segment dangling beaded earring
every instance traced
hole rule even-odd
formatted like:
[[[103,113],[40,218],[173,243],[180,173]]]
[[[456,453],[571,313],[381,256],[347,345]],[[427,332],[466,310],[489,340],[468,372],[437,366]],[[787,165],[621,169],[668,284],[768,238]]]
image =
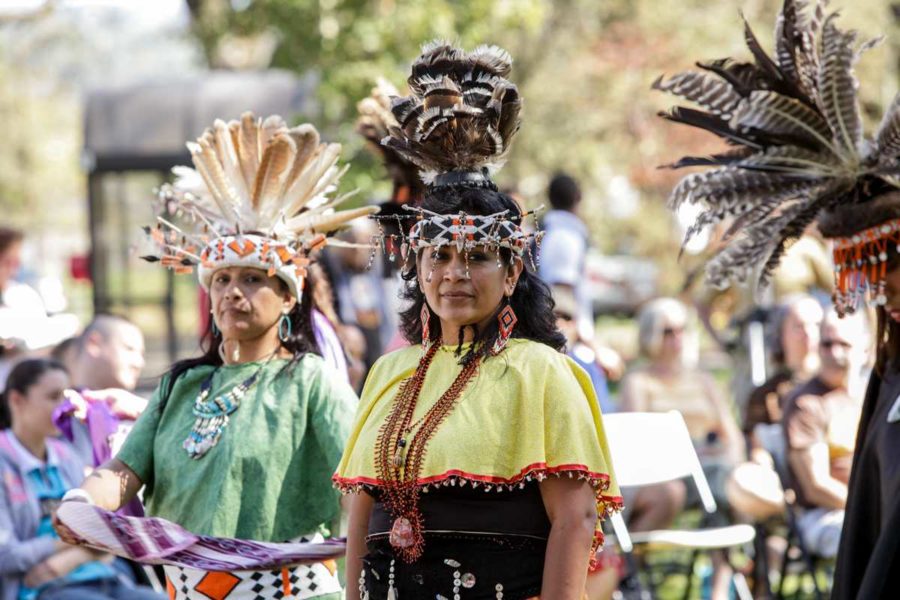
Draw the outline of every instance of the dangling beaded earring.
[[[287,342],[290,338],[292,334],[292,324],[287,312],[283,312],[279,321],[278,330],[278,337],[281,342]]]
[[[499,334],[491,349],[491,354],[495,356],[502,352],[506,346],[510,338],[518,319],[509,302],[509,298],[506,296],[506,304],[502,310],[498,313],[498,320]]]
[[[427,304],[423,302],[422,311],[421,309],[420,317],[422,329],[422,345],[423,349],[427,350],[431,343],[429,323],[430,319],[430,310]]]

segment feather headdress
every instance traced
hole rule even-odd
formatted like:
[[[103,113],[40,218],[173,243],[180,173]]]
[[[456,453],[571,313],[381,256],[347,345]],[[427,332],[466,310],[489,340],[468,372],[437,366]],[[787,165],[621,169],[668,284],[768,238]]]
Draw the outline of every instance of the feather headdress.
[[[711,284],[722,287],[732,280],[765,285],[789,243],[800,236],[809,225],[837,210],[866,211],[868,201],[900,185],[900,103],[894,100],[873,140],[864,136],[853,67],[861,54],[878,40],[856,45],[856,34],[838,29],[836,14],[825,15],[826,1],[818,0],[810,7],[799,0],[786,0],[775,26],[775,54],[769,57],[746,22],[744,35],[753,59],[751,63],[727,59],[698,64],[698,69],[655,81],[653,88],[671,93],[698,105],[700,109],[677,107],[660,115],[669,120],[706,130],[725,140],[732,148],[723,153],[705,157],[685,157],[669,167],[709,166],[714,168],[685,176],[671,193],[669,203],[674,209],[684,203],[696,203],[702,208],[685,241],[704,228],[734,218],[726,237],[727,245],[707,264],[707,277]],[[855,302],[860,293],[875,292],[867,271],[859,288],[845,287],[837,304]]]
[[[389,127],[389,134],[382,143],[416,165],[424,182],[432,187],[463,182],[489,182],[489,176],[504,164],[513,138],[520,125],[521,100],[516,86],[506,79],[511,69],[512,59],[506,51],[496,46],[481,46],[468,53],[445,42],[437,41],[425,46],[422,53],[413,64],[408,82],[411,95],[393,99],[392,110],[398,125]]]
[[[424,186],[418,174],[418,167],[382,142],[389,134],[390,129],[399,127],[399,124],[391,111],[392,99],[401,96],[396,88],[384,78],[379,78],[370,95],[357,104],[358,117],[356,124],[356,131],[369,142],[369,146],[382,160],[394,185],[391,201],[396,204],[403,204],[420,200],[424,192]]]
[[[143,257],[188,272],[197,264],[201,283],[207,288],[213,271],[226,266],[249,266],[261,268],[285,280],[299,299],[310,251],[324,245],[326,236],[351,220],[378,212],[375,206],[343,211],[334,210],[348,195],[332,197],[346,168],[337,166],[341,145],[321,143],[317,130],[310,123],[289,128],[281,117],[274,115],[263,120],[248,112],[243,114],[240,121],[217,121],[194,142],[187,143],[195,167],[174,167],[175,183],[161,187],[160,194],[168,213],[187,215],[195,229],[188,233],[160,216],[156,227],[147,230],[163,251],[162,256]]]
[[[388,135],[381,141],[385,147],[416,165],[432,196],[438,198],[442,189],[465,187],[497,189],[490,176],[505,163],[513,139],[521,124],[520,116],[522,101],[515,85],[506,79],[511,70],[512,59],[506,51],[495,46],[482,46],[469,53],[438,40],[425,46],[422,53],[413,63],[408,81],[410,96],[393,98],[391,109],[395,122],[388,126]],[[520,226],[525,215],[504,213],[490,215],[444,214],[406,206],[415,213],[416,221],[408,235],[383,235],[387,252],[391,255],[397,251],[405,260],[409,249],[455,245],[460,252],[467,252],[476,246],[510,249],[514,255],[521,256],[532,247],[530,241],[541,234],[526,234]]]

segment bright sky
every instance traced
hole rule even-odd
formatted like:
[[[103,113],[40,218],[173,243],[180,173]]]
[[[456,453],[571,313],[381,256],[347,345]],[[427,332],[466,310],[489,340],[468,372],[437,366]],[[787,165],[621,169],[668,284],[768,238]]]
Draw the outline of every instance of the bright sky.
[[[160,24],[177,22],[187,18],[187,10],[184,0],[56,0],[56,4],[61,8],[67,9],[116,8],[125,11],[151,26]],[[0,17],[25,15],[35,11],[47,4],[48,0],[0,0]]]

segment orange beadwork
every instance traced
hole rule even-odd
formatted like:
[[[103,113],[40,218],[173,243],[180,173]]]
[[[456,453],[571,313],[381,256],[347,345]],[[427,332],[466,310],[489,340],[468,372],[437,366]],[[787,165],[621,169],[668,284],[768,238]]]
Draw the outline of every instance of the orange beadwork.
[[[247,239],[241,240],[242,243],[239,243],[239,240],[235,239],[228,244],[228,247],[235,252],[238,256],[243,257],[253,253],[256,249],[256,245],[252,241]]]
[[[385,508],[394,519],[391,541],[398,555],[407,563],[415,562],[421,555],[424,547],[423,520],[418,507],[419,479],[428,443],[440,425],[452,411],[468,383],[478,372],[480,357],[467,362],[451,385],[431,408],[415,423],[411,422],[428,369],[441,344],[433,344],[426,349],[413,376],[405,380],[401,385],[390,413],[381,428],[376,443],[375,464],[379,479],[383,482]],[[418,426],[418,430],[410,437],[411,432]]]
[[[894,219],[862,231],[850,237],[838,238],[834,241],[833,253],[835,281],[834,302],[837,312],[842,315],[852,313],[857,309],[861,301],[867,301],[882,305],[887,301],[884,292],[889,257],[888,244],[894,244],[896,248],[900,248],[900,219]]]

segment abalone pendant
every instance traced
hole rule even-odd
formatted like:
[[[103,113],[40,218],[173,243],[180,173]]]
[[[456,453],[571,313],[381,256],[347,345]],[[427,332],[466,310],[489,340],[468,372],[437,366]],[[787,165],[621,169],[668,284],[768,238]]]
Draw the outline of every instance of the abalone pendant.
[[[415,542],[413,528],[409,520],[404,517],[398,517],[394,522],[389,537],[389,541],[392,546],[399,548],[410,548]]]

